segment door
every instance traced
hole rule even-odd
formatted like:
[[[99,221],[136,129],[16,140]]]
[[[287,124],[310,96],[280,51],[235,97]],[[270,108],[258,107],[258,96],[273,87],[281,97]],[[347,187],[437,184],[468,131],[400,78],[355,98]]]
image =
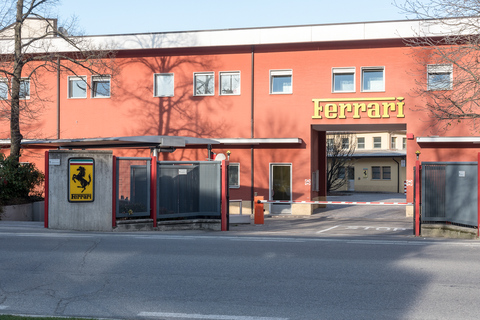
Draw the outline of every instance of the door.
[[[292,193],[291,164],[270,164],[270,190],[269,194],[270,200],[285,201],[292,201]],[[270,213],[274,214],[287,213],[291,213],[291,204],[285,204],[270,204]]]
[[[354,168],[355,167],[351,166],[346,169],[348,169],[347,171],[348,187],[348,191],[354,191],[355,179],[355,173]]]

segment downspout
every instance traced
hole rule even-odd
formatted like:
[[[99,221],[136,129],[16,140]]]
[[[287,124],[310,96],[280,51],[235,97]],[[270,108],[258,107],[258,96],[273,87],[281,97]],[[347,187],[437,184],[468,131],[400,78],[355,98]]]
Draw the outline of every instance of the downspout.
[[[57,104],[57,139],[60,139],[60,59],[58,56],[57,61]]]
[[[254,136],[254,46],[252,46],[251,51],[251,137],[253,140]],[[251,214],[254,214],[254,199],[255,195],[254,190],[254,149],[252,145],[251,150]]]
[[[396,158],[392,158],[397,164],[397,193],[399,193],[400,187],[399,188],[400,182],[400,164],[399,162],[394,159]]]

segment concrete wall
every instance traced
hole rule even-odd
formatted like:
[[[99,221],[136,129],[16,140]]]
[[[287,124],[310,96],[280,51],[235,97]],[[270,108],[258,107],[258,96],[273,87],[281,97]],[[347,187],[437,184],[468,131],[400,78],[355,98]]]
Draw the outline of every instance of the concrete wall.
[[[112,231],[112,190],[113,158],[112,151],[91,151],[54,150],[49,152],[49,177],[48,208],[48,227],[54,229],[78,230],[91,231]],[[68,202],[69,190],[69,158],[94,158],[94,175],[93,179],[94,187],[94,202]]]

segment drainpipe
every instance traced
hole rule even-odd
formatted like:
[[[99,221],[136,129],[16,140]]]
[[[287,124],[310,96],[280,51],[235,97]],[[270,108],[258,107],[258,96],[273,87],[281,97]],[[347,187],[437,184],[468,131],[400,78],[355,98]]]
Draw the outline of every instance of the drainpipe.
[[[251,137],[253,140],[254,136],[254,46],[252,46],[251,51]],[[255,213],[254,212],[254,195],[255,197],[254,190],[254,149],[252,145],[251,150],[251,214]]]
[[[57,61],[57,104],[57,139],[60,139],[60,59],[58,56]]]
[[[399,193],[400,187],[399,188],[400,182],[400,164],[395,158],[391,158],[397,163],[397,193]]]

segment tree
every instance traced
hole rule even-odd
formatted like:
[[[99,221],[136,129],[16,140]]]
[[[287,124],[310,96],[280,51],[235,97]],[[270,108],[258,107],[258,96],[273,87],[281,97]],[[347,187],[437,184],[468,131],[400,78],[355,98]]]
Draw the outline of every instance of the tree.
[[[343,132],[338,132],[327,136],[327,191],[337,190],[347,183],[347,167],[352,164],[352,157],[356,149],[356,135],[351,133]]]
[[[0,72],[0,93],[3,99],[4,105],[9,112],[0,113],[8,118],[10,122],[10,137],[11,141],[10,156],[18,159],[20,155],[21,143],[23,136],[21,132],[21,117],[31,117],[38,109],[38,103],[42,101],[41,92],[41,84],[37,80],[39,73],[47,71],[52,72],[68,71],[76,75],[78,70],[87,71],[97,75],[114,73],[114,65],[112,61],[114,52],[105,47],[95,46],[84,37],[74,36],[75,18],[61,27],[57,26],[57,20],[48,18],[49,11],[57,4],[58,0],[4,0],[0,7]],[[34,92],[37,99],[22,99],[34,87]]]
[[[468,123],[476,127],[480,116],[480,17],[480,0],[408,0],[401,4],[395,3],[395,5],[408,15],[421,19],[419,31],[417,37],[405,40],[406,44],[414,48],[414,58],[418,64],[417,85],[414,92],[423,99],[424,105],[418,106],[431,114],[432,124],[440,124],[446,127],[462,122]]]

